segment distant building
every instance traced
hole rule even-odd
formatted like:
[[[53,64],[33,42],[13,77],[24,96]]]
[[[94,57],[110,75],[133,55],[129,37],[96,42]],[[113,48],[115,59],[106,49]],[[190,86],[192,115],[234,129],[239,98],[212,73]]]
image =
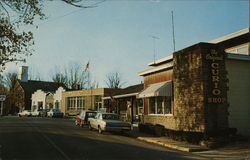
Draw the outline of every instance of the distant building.
[[[137,96],[144,99],[144,115],[142,121],[144,123],[158,124],[164,126],[167,130],[174,131],[180,131],[186,133],[194,132],[208,135],[225,134],[229,128],[236,128],[239,134],[249,136],[250,134],[250,81],[250,55],[249,28],[242,30],[220,38],[209,43],[199,43],[176,52],[172,55],[158,60],[149,64],[150,68],[139,73],[139,75],[144,77],[144,90]]]
[[[55,92],[60,86],[64,87],[64,84],[54,82],[38,81],[32,80],[28,80],[28,67],[26,66],[21,66],[19,70],[18,79],[16,83],[12,89],[11,89],[9,94],[8,95],[7,113],[16,113],[20,111],[25,109],[27,110],[31,110],[32,103],[31,102],[31,97],[34,92],[38,90],[49,91]]]
[[[104,108],[104,103],[102,98],[110,95],[114,92],[116,91],[116,89],[102,88],[98,88],[96,89],[78,90],[62,92],[62,110],[60,111],[64,112],[65,115],[75,115],[79,114],[81,110],[94,110],[98,111],[101,110],[105,110],[108,108]]]
[[[52,90],[48,91],[44,91],[40,89],[36,91],[33,93],[31,98],[32,100],[32,105],[31,110],[33,111],[37,109],[57,109],[61,110],[61,102],[62,92],[66,91],[63,87],[59,87],[58,89],[54,91]]]
[[[113,96],[107,96],[103,98],[105,108],[108,108],[109,113],[110,112],[114,112],[120,114],[124,121],[134,122],[139,121],[139,119],[141,116],[143,112],[143,103],[142,99],[138,98],[139,99],[136,98],[138,95],[143,89],[144,84],[139,84],[131,86],[118,90],[111,95]]]

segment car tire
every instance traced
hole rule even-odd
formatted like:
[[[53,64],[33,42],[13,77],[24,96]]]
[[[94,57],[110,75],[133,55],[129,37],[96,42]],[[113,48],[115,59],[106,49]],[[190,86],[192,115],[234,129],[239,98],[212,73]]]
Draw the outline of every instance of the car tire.
[[[88,126],[89,130],[92,130],[93,129],[90,123]]]
[[[100,134],[104,133],[103,132],[100,126],[98,126],[98,133]]]
[[[18,116],[21,117],[20,113]]]

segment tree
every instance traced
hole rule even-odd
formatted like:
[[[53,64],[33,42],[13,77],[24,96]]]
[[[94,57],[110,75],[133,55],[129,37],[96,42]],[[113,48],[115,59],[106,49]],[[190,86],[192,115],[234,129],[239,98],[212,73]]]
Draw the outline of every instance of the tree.
[[[5,94],[7,91],[7,89],[4,84],[4,78],[0,73],[0,94]]]
[[[120,73],[116,71],[117,72],[111,72],[106,75],[107,81],[106,79],[106,83],[108,87],[109,88],[117,88],[115,89],[121,88],[124,84],[124,82],[122,82],[122,78]]]
[[[63,71],[57,67],[51,77],[51,78],[53,81],[54,82],[62,83],[65,84],[66,87],[72,89],[81,89],[86,88],[87,80],[87,76],[84,71],[83,73],[83,69],[81,65],[82,64],[76,63],[72,63],[68,65],[67,68],[64,68],[64,71]]]
[[[31,31],[27,30],[22,30],[20,29],[22,26],[33,25],[35,19],[45,20],[46,16],[43,12],[43,4],[49,2],[45,0],[1,0],[0,3],[0,61],[0,72],[4,71],[6,63],[12,62],[25,61],[25,56],[31,56],[33,52],[32,46],[34,45],[33,35]],[[81,0],[61,0],[61,1],[73,6],[77,7],[86,8],[93,7],[91,6],[85,6],[80,4]]]
[[[18,76],[17,72],[9,72],[7,73],[6,73],[4,78],[4,82],[8,90],[9,90],[14,87],[15,83],[17,82]]]

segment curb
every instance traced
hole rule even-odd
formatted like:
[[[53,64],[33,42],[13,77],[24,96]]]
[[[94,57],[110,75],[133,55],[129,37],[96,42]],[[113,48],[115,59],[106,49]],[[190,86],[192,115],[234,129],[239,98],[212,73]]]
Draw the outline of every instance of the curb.
[[[208,148],[196,147],[184,147],[172,144],[165,143],[160,141],[148,138],[141,137],[137,137],[137,139],[143,141],[156,144],[166,147],[173,149],[180,150],[178,151],[191,152],[195,152],[208,150]]]

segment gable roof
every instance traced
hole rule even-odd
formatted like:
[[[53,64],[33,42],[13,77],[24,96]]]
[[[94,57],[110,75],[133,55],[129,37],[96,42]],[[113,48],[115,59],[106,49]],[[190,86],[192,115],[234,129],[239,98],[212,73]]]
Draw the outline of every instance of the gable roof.
[[[55,92],[60,86],[66,88],[64,84],[55,82],[39,81],[32,80],[28,80],[28,82],[23,82],[19,80],[18,81],[18,82],[22,88],[23,88],[24,92],[28,93],[32,93],[39,89],[43,90],[44,91],[51,92]]]

